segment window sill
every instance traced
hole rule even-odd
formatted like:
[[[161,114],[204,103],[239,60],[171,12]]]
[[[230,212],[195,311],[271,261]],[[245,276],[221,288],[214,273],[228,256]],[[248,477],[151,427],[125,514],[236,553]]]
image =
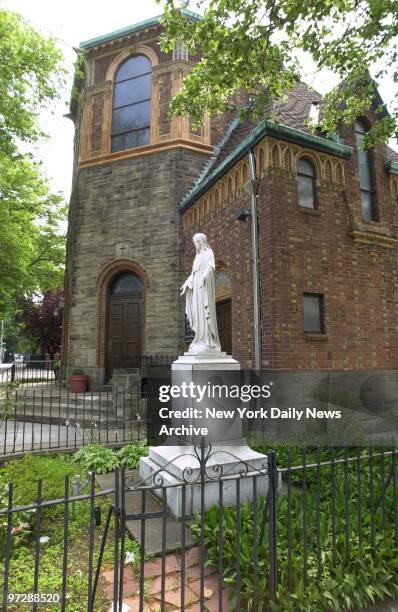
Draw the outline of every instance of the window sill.
[[[327,334],[322,333],[308,332],[304,332],[305,337],[306,341],[327,342],[328,340]]]
[[[380,222],[372,221],[355,221],[351,224],[350,235],[354,243],[360,245],[376,245],[387,249],[395,247],[396,242],[396,238],[393,237],[390,230],[387,225]]]
[[[307,208],[299,205],[299,211],[302,213],[307,215],[319,217],[323,215],[323,212],[318,209]]]

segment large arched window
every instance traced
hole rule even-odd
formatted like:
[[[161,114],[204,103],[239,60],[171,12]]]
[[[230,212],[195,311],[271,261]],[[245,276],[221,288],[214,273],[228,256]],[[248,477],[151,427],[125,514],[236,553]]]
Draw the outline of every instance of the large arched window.
[[[151,62],[145,55],[136,55],[128,58],[121,66],[116,74],[114,89],[111,141],[111,151],[115,152],[149,144],[151,105]]]
[[[364,122],[360,120],[355,120],[355,133],[358,159],[361,202],[362,218],[366,221],[376,221],[377,217],[374,202],[374,198],[371,171],[371,161],[369,151],[363,148],[363,143],[367,130]]]
[[[315,209],[316,207],[316,201],[315,170],[313,164],[306,157],[302,157],[298,160],[297,167],[298,195],[299,206]]]

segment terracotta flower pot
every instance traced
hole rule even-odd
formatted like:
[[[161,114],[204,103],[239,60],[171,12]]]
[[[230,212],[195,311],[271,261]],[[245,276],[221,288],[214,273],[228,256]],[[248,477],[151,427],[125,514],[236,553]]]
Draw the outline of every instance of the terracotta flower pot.
[[[75,393],[84,393],[87,389],[89,380],[89,376],[84,374],[78,375],[69,375],[68,379],[70,390]]]

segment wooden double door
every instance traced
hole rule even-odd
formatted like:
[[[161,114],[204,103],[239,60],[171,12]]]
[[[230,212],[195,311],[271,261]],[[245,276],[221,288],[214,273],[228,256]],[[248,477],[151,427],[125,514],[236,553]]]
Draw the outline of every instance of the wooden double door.
[[[139,367],[139,362],[142,352],[143,303],[143,293],[137,290],[137,283],[128,282],[128,276],[138,278],[131,274],[125,274],[111,287],[108,306],[107,360],[107,379],[111,377],[113,369],[118,368]]]

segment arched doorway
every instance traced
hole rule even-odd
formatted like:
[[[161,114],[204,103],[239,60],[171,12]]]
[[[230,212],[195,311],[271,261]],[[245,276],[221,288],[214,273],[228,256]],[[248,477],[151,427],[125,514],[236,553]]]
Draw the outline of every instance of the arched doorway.
[[[219,337],[222,351],[224,351],[231,356],[233,349],[232,344],[232,312],[231,289],[231,281],[229,273],[222,269],[216,272],[215,282],[216,302],[216,312]]]
[[[138,367],[142,349],[143,298],[144,289],[142,280],[133,271],[119,273],[113,280],[109,287],[108,298],[107,352],[106,368],[107,380],[111,377],[114,368]]]

